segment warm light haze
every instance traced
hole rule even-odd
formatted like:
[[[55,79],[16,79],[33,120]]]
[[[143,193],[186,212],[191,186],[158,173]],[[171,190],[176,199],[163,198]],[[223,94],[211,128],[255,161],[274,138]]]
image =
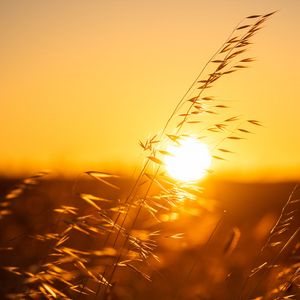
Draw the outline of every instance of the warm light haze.
[[[211,156],[207,145],[198,141],[194,138],[190,137],[181,140],[175,145],[170,145],[167,147],[167,151],[171,155],[166,155],[164,160],[166,169],[170,176],[177,180],[189,182],[190,181],[196,181],[204,177],[207,171],[211,164]]]
[[[51,169],[66,175],[78,173],[89,170],[130,172],[145,159],[138,143],[161,130],[175,106],[211,55],[221,45],[237,23],[247,15],[279,11],[254,39],[249,55],[255,59],[250,68],[241,71],[217,83],[213,92],[216,97],[222,97],[224,104],[230,107],[232,115],[241,115],[245,118],[258,120],[263,124],[244,140],[231,144],[233,153],[226,161],[213,162],[211,167],[221,176],[225,175],[229,178],[251,180],[275,179],[279,180],[296,179],[300,177],[300,142],[298,129],[300,105],[299,64],[300,41],[299,34],[300,22],[299,18],[300,2],[295,0],[237,1],[131,1],[18,1],[12,0],[0,2],[0,27],[2,43],[0,61],[1,96],[0,169],[2,174],[26,174],[43,169]],[[205,158],[205,169],[210,159]]]
[[[300,217],[300,141],[299,137],[300,93],[299,59],[300,47],[300,0],[147,0],[38,0],[9,0],[0,2],[1,69],[0,154],[0,299],[149,300],[237,299],[242,300],[296,299],[300,292]]]

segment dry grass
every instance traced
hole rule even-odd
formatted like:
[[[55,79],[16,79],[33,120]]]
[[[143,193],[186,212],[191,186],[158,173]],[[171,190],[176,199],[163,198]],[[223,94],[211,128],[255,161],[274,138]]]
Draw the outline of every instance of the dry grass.
[[[229,265],[233,254],[240,243],[241,231],[237,226],[232,226],[223,240],[219,236],[227,216],[220,204],[204,197],[202,187],[195,183],[178,182],[166,176],[163,165],[164,156],[171,154],[165,150],[167,144],[176,144],[194,132],[198,132],[196,138],[208,143],[215,160],[225,160],[232,150],[222,146],[226,140],[232,143],[252,133],[252,127],[262,125],[256,120],[246,120],[226,113],[227,107],[222,100],[216,99],[211,92],[213,86],[225,76],[246,68],[253,60],[247,53],[253,37],[273,14],[249,16],[239,23],[227,39],[210,59],[191,86],[178,103],[162,130],[156,135],[140,143],[147,159],[136,179],[130,186],[123,186],[118,175],[95,171],[85,172],[93,181],[77,181],[73,187],[73,199],[67,199],[57,207],[45,207],[43,216],[51,215],[48,220],[44,218],[38,227],[10,238],[8,245],[1,245],[1,251],[15,251],[10,243],[15,240],[14,248],[22,247],[19,243],[25,239],[30,240],[37,253],[29,267],[16,260],[19,264],[2,265],[2,269],[19,279],[7,281],[12,285],[6,288],[6,298],[15,299],[137,299],[127,291],[133,289],[131,280],[138,281],[137,276],[151,283],[153,276],[161,276],[162,285],[168,286],[168,279],[160,272],[175,262],[176,268],[181,271],[174,286],[161,295],[161,299],[214,299],[203,285],[196,284],[200,264],[205,265],[206,281],[231,281],[232,275],[217,265],[220,260]],[[299,245],[296,241],[299,230],[297,189],[295,189],[257,258],[254,266],[249,266],[249,272],[234,292],[228,291],[222,299],[290,299],[299,277]],[[24,180],[13,188],[1,202],[1,221],[4,227],[6,218],[14,217],[16,203],[31,194],[46,173],[41,173]],[[176,255],[179,245],[183,245],[187,249],[198,249],[184,265],[180,265]],[[199,231],[203,236],[195,237],[192,228],[198,229],[195,223],[205,226],[206,231]],[[97,181],[97,192],[81,187],[82,182],[92,184]],[[282,265],[279,259],[288,252],[292,254],[291,261]],[[209,257],[208,251],[217,254]],[[177,221],[185,216],[184,221]],[[221,247],[222,252],[216,252]]]

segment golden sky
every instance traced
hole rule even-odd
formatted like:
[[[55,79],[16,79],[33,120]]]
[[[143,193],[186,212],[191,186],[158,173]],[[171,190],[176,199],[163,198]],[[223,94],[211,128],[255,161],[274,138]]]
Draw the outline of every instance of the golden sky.
[[[91,169],[101,170],[106,169],[130,168],[143,159],[137,142],[156,132],[163,126],[174,107],[204,64],[242,18],[248,15],[279,10],[256,37],[250,51],[257,61],[251,64],[251,68],[235,74],[215,88],[215,94],[227,100],[233,113],[260,120],[264,124],[264,128],[257,128],[256,134],[234,146],[236,153],[231,160],[216,167],[221,174],[229,174],[235,178],[278,179],[300,178],[300,137],[299,130],[300,96],[299,71],[300,35],[300,4],[299,0],[211,1],[192,0],[136,1],[131,0],[91,1],[24,1],[8,0],[0,3],[0,34],[1,38],[0,75],[1,82],[0,97],[1,101],[0,136],[0,172],[5,173],[33,172],[47,168],[68,172],[79,172]]]

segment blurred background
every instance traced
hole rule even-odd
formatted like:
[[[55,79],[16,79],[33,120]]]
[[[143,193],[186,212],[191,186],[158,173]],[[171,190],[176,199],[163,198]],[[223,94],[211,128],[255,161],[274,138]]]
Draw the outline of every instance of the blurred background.
[[[274,299],[278,292],[277,288],[285,283],[290,274],[299,264],[299,239],[297,235],[277,258],[277,254],[282,246],[270,247],[261,252],[263,246],[282,209],[295,185],[294,183],[238,183],[206,180],[203,184],[205,191],[202,197],[192,201],[187,201],[170,211],[163,211],[156,214],[160,221],[159,225],[147,211],[141,213],[132,232],[142,237],[158,230],[158,235],[152,239],[158,244],[153,253],[160,259],[149,258],[147,263],[134,264],[140,271],[149,276],[151,281],[146,280],[141,274],[130,268],[119,268],[114,277],[115,284],[109,299],[187,299],[191,300],[202,299],[236,299],[242,295],[242,299],[254,299],[265,294],[265,299]],[[13,214],[5,215],[0,219],[1,224],[0,249],[1,253],[0,286],[0,296],[11,295],[11,299],[19,299],[16,295],[24,290],[23,277],[2,268],[9,266],[17,266],[16,272],[24,271],[35,273],[39,271],[42,263],[53,261],[56,257],[46,256],[53,253],[51,239],[43,241],[43,235],[60,231],[73,222],[75,216],[57,214],[54,210],[64,205],[77,208],[80,216],[95,214],[93,209],[78,197],[78,193],[87,193],[111,199],[112,203],[117,203],[118,199],[128,194],[128,187],[133,184],[129,178],[115,181],[122,189],[117,193],[95,181],[84,178],[74,187],[74,180],[49,178],[40,180],[39,184],[35,186],[28,185],[19,197],[11,200]],[[75,230],[63,246],[83,251],[102,250],[104,236],[94,235],[87,235],[83,232]],[[287,231],[276,237],[275,241],[286,241],[299,226],[299,209]],[[92,271],[104,272],[101,264],[103,260],[91,257],[87,260]],[[274,263],[277,267],[254,273],[244,286],[248,276],[266,261]],[[15,184],[20,184],[15,180],[1,180],[1,194]],[[297,294],[297,281],[287,286],[287,294],[279,292],[284,295]],[[78,293],[71,293],[66,289],[61,289],[74,299],[79,297]],[[97,291],[96,285],[89,281],[86,286]],[[95,296],[85,296],[81,294],[79,299],[93,299]],[[300,190],[292,197],[299,200]],[[107,257],[104,263],[112,262]],[[135,253],[129,250],[128,255]]]

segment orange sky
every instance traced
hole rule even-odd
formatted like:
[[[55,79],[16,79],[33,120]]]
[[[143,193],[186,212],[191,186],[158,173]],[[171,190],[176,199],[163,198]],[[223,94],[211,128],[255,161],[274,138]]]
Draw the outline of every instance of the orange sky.
[[[258,60],[248,69],[234,75],[216,87],[215,94],[229,101],[233,115],[239,114],[262,121],[264,128],[257,128],[256,133],[247,140],[236,144],[235,154],[230,161],[217,167],[219,172],[229,174],[234,177],[287,179],[300,177],[300,160],[299,117],[300,107],[299,62],[300,44],[299,29],[300,2],[296,0],[234,1],[169,0],[161,1],[99,1],[23,1],[9,0],[0,3],[1,69],[0,170],[4,173],[34,172],[41,169],[49,168],[67,173],[71,171],[79,172],[91,169],[101,170],[109,168],[131,167],[142,159],[137,141],[157,132],[163,126],[175,105],[206,61],[224,40],[236,24],[245,16],[258,13],[266,13],[279,9],[279,13],[270,19],[266,26],[254,39],[250,54]]]

